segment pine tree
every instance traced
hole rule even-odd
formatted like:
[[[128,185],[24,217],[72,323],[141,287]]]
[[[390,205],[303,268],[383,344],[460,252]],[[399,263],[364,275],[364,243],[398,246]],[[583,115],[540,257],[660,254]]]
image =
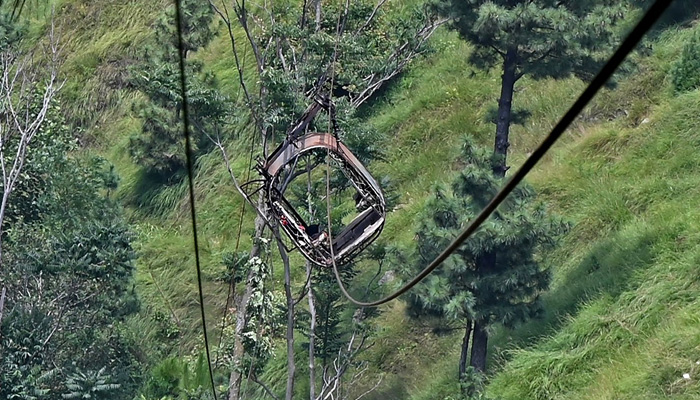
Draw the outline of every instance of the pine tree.
[[[539,0],[525,2],[512,0],[439,0],[436,6],[439,12],[454,18],[451,27],[459,33],[462,38],[475,45],[469,60],[478,68],[487,70],[500,63],[502,67],[501,88],[496,121],[495,153],[501,156],[494,159],[493,171],[498,176],[504,176],[508,168],[505,159],[509,145],[508,136],[514,113],[512,105],[515,84],[518,80],[527,75],[535,79],[552,78],[563,78],[574,75],[583,79],[590,79],[600,68],[605,60],[605,52],[614,36],[613,27],[623,14],[625,9],[622,3],[610,0],[563,1]]]
[[[143,61],[131,70],[132,84],[146,96],[147,100],[135,105],[135,111],[143,122],[142,130],[131,138],[130,152],[133,158],[149,173],[166,183],[174,182],[183,174],[186,164],[181,124],[183,120],[177,36],[173,24],[174,13],[171,7],[156,23],[154,41],[145,49]],[[213,74],[203,72],[203,63],[187,59],[191,53],[207,45],[215,35],[210,26],[213,19],[213,12],[208,3],[194,0],[182,1],[183,15],[183,56],[186,60],[187,91],[194,150],[196,155],[212,147],[207,135],[216,136],[226,113],[227,99],[218,92]]]
[[[451,324],[466,327],[459,369],[461,379],[467,370],[467,353],[471,334],[473,338],[470,365],[479,371],[484,371],[486,358],[486,327],[496,323],[510,327],[537,316],[541,310],[539,294],[548,287],[549,273],[537,257],[540,250],[555,243],[556,237],[567,229],[566,223],[549,215],[543,205],[534,201],[534,191],[527,185],[519,187],[487,222],[439,269],[413,291],[409,299],[409,311],[414,316],[430,316],[445,319]],[[449,187],[438,186],[426,207],[417,232],[418,268],[436,257],[477,213],[487,204],[500,187],[502,181],[491,172],[492,156],[489,151],[476,147],[468,139],[464,146],[461,162],[466,165]]]

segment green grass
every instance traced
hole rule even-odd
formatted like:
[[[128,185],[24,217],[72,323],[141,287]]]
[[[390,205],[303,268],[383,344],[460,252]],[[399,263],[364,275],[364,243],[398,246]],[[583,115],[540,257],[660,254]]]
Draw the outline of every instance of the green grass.
[[[585,398],[693,398],[700,393],[696,380],[684,381],[681,376],[700,358],[700,344],[697,335],[689,335],[698,305],[697,246],[698,188],[700,181],[696,148],[700,138],[695,128],[700,121],[690,114],[698,105],[700,91],[667,99],[650,112],[651,123],[636,127],[599,130],[568,150],[568,162],[557,171],[537,178],[547,182],[545,192],[564,193],[563,185],[576,188],[566,190],[568,196],[559,196],[551,200],[558,204],[568,204],[565,209],[577,220],[577,226],[558,253],[570,249],[580,254],[580,262],[570,253],[556,269],[552,290],[545,296],[549,309],[565,311],[568,316],[562,327],[531,347],[510,351],[503,371],[496,375],[490,386],[491,392],[507,399]],[[593,243],[589,250],[576,245],[580,241]],[[569,307],[587,298],[589,302],[575,309]],[[676,342],[684,342],[684,346],[669,346]]]
[[[504,354],[503,370],[494,376],[488,392],[506,399],[618,399],[697,398],[700,392],[696,374],[689,381],[682,378],[684,372],[698,371],[695,363],[700,357],[700,339],[693,328],[697,321],[697,286],[698,188],[700,182],[696,149],[699,138],[696,127],[700,121],[694,113],[698,106],[699,91],[673,98],[665,85],[650,91],[645,116],[650,122],[641,125],[630,123],[629,118],[601,125],[556,154],[555,167],[535,174],[534,181],[553,207],[576,221],[576,227],[552,256],[554,279],[551,291],[545,295],[545,303],[550,311],[544,325],[551,330],[533,344],[524,341],[522,337],[537,337],[543,330],[530,324],[514,334],[514,344]],[[688,34],[684,32],[671,40],[667,37],[656,44],[667,65],[673,58],[669,55]],[[641,69],[658,78],[658,70],[667,70],[656,54],[645,60]],[[629,96],[633,105],[640,88],[622,84],[618,97]],[[632,78],[636,82],[652,81],[643,75]]]
[[[491,338],[491,365],[496,374],[489,385],[489,393],[512,399],[541,398],[697,398],[696,380],[682,380],[682,370],[700,370],[694,363],[700,356],[700,343],[692,328],[697,305],[692,294],[698,294],[692,270],[697,257],[689,237],[697,237],[698,179],[698,91],[673,98],[665,76],[690,33],[676,30],[662,34],[648,57],[636,56],[638,64],[633,74],[619,77],[617,90],[604,90],[530,179],[552,209],[576,224],[555,252],[546,255],[545,263],[553,269],[553,284],[543,298],[547,312],[543,320],[533,321],[512,332],[497,328]],[[372,168],[395,177],[402,197],[400,210],[392,214],[385,235],[386,240],[409,245],[413,237],[412,224],[432,181],[449,179],[454,150],[464,134],[472,134],[488,145],[492,128],[477,119],[494,99],[461,99],[461,106],[450,109],[450,93],[466,93],[472,84],[494,93],[494,76],[481,74],[470,77],[459,64],[453,69],[443,68],[466,50],[459,44],[452,54],[449,45],[440,56],[415,66],[389,96],[387,103],[371,120],[392,136],[387,150],[393,158]],[[513,127],[511,164],[518,165],[564,112],[584,85],[576,80],[535,82],[526,80],[521,83],[515,101],[519,106],[533,109],[533,116],[524,127]],[[459,355],[457,346],[450,351],[452,362],[427,360],[402,376],[407,379],[418,370],[429,369],[433,377],[419,380],[422,388],[411,391],[411,399],[447,398],[458,390],[454,370]],[[685,342],[686,348],[667,346],[667,342]],[[457,123],[466,114],[467,123]],[[663,328],[667,318],[672,327]]]

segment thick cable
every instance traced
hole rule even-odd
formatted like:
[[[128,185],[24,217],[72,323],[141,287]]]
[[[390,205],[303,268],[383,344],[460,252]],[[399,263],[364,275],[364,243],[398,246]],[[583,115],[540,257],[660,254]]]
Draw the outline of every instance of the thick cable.
[[[340,289],[346,298],[353,303],[362,307],[372,307],[384,304],[404,294],[429,275],[454,252],[459,248],[462,243],[476,231],[516,187],[542,158],[552,146],[562,135],[579,114],[613,74],[626,57],[635,47],[644,35],[661,16],[672,0],[657,0],[649,9],[612,56],[580,96],[543,141],[533,152],[505,185],[476,217],[471,222],[453,242],[449,245],[424,269],[403,287],[391,294],[379,300],[368,302],[358,301],[349,294],[342,282],[335,260],[333,260],[333,270]]]
[[[181,95],[182,100],[183,120],[183,134],[185,138],[185,149],[188,175],[189,193],[189,198],[192,224],[193,240],[199,296],[199,300],[203,333],[206,354],[212,392],[215,400],[217,400],[217,395],[214,382],[207,331],[202,283],[200,259],[197,230],[195,205],[192,151],[189,126],[190,125],[187,94],[187,90],[185,70],[184,49],[182,27],[182,16],[180,0],[174,0],[176,13],[175,17],[178,43],[178,51]]]

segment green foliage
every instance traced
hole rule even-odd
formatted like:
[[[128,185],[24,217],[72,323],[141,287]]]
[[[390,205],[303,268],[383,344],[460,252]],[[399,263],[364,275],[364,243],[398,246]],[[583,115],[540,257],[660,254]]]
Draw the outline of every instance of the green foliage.
[[[184,371],[184,363],[180,360],[176,358],[166,358],[152,368],[150,377],[147,381],[143,390],[143,394],[149,398],[156,397],[165,397],[169,395],[176,395],[179,382]]]
[[[316,314],[317,323],[315,333],[316,346],[315,353],[321,362],[321,369],[326,367],[337,355],[339,349],[343,346],[346,333],[352,328],[343,319],[343,312],[346,308],[347,304],[338,287],[332,272],[327,270],[316,270],[313,277],[314,284],[312,288],[314,297],[317,315]],[[345,268],[345,278],[351,278],[352,268]]]
[[[242,334],[244,338],[243,342],[247,354],[257,365],[263,365],[271,355],[273,350],[272,338],[277,330],[281,319],[279,300],[269,286],[270,282],[271,266],[268,257],[265,261],[259,257],[253,257],[248,262],[247,268],[251,271],[249,283],[252,289],[250,300],[248,304],[248,314],[252,317],[245,330]],[[268,248],[270,241],[260,237],[258,240],[263,241],[263,246]],[[266,251],[269,258],[269,247]]]
[[[159,328],[159,333],[162,339],[173,339],[179,337],[181,331],[179,327],[175,321],[173,321],[172,317],[160,311],[155,311],[152,318]]]
[[[414,51],[419,52],[427,47],[417,33],[432,19],[421,6],[407,6],[388,11],[386,6],[375,9],[375,2],[362,0],[346,3],[333,1],[322,4],[322,11],[316,21],[313,8],[306,4],[302,8],[297,4],[278,2],[269,5],[262,14],[253,9],[250,17],[263,23],[249,24],[252,40],[257,51],[256,58],[260,86],[265,88],[264,95],[253,99],[261,124],[258,128],[285,132],[309,104],[308,96],[313,92],[332,93],[335,98],[347,97],[353,106],[346,109],[349,118],[354,115],[358,98],[369,99],[375,91],[369,88],[385,76],[389,82],[413,56],[404,62],[403,57]],[[329,129],[328,119],[318,118],[311,124],[310,129],[323,132]],[[353,125],[343,127],[347,135],[357,136],[353,131],[357,128],[361,134],[363,128]],[[364,138],[365,143],[370,142],[369,138]]]
[[[694,207],[697,189],[696,124],[697,97],[688,92],[670,106],[663,79],[682,48],[677,37],[688,37],[687,32],[672,31],[653,47],[652,71],[643,69],[616,92],[608,92],[575,127],[532,179],[538,193],[560,212],[579,222],[562,247],[547,256],[547,264],[554,266],[554,290],[543,296],[550,311],[546,323],[535,321],[516,331],[494,332],[495,356],[514,342],[529,346],[535,336],[542,342],[551,341],[555,331],[563,331],[557,349],[538,352],[537,356],[492,378],[492,389],[502,388],[505,398],[529,398],[528,392],[508,392],[514,388],[529,390],[541,388],[542,398],[694,398],[698,396],[696,380],[681,380],[682,373],[691,372],[696,359],[698,311],[692,300],[697,298],[694,269],[698,262],[682,249],[660,253],[658,248],[697,242]],[[393,175],[403,199],[387,224],[382,240],[409,244],[415,235],[407,227],[425,203],[427,188],[455,165],[451,162],[459,145],[459,133],[467,130],[485,144],[487,128],[482,122],[487,111],[484,103],[494,95],[496,72],[467,74],[464,59],[470,48],[441,32],[437,38],[440,53],[416,65],[391,91],[386,103],[368,113],[372,122],[388,140],[381,142],[387,161],[374,164],[372,170]],[[139,43],[145,30],[135,31],[132,20],[141,18],[137,27],[151,22],[143,13],[123,12],[134,8],[161,9],[162,2],[145,7],[134,1],[118,5],[103,1],[87,2],[70,1],[62,3],[68,15],[100,15],[100,24],[82,24],[83,33],[72,32],[70,22],[63,26],[73,62],[70,79],[81,82],[65,112],[86,114],[110,124],[99,127],[109,134],[102,149],[117,165],[125,186],[134,180],[123,137],[136,130],[131,122],[124,123],[118,111],[105,114],[100,94],[111,90],[92,82],[83,89],[81,77],[94,75],[93,63],[121,66],[112,58],[140,54],[122,43]],[[425,335],[416,322],[404,321],[402,301],[387,306],[373,352],[380,348],[384,355],[375,363],[390,370],[379,389],[364,399],[414,398],[419,390],[424,399],[446,398],[458,390],[453,366],[443,361],[455,358],[454,337]],[[143,233],[142,273],[154,266],[166,276],[162,281],[187,326],[182,345],[188,348],[197,329],[188,262],[189,240],[179,214],[176,218],[157,218],[135,221]],[[582,86],[578,81],[524,81],[518,103],[533,112],[529,125],[516,128],[511,157],[517,165]],[[226,172],[211,165],[200,173],[198,217],[209,239],[203,255],[217,262],[221,248],[232,247],[233,224],[239,204],[233,192],[222,185]],[[52,385],[51,372],[22,370],[24,386],[36,388],[35,397]],[[637,287],[637,293],[605,307],[579,303],[581,292],[592,302],[602,292],[614,297]],[[218,309],[226,298],[222,286],[207,282],[207,303]],[[683,232],[649,242],[641,231],[662,232],[671,225],[687,227]],[[642,339],[623,350],[616,338],[630,337],[630,330]],[[531,349],[504,353],[507,360],[526,358]],[[140,355],[158,345],[147,336],[143,348],[129,351]],[[561,319],[568,325],[569,315],[582,321],[572,330],[561,329]],[[645,128],[634,129],[618,122],[639,124],[646,117],[652,122]],[[171,191],[168,206],[178,204],[182,191]],[[247,212],[243,232],[249,231],[252,214]],[[141,296],[153,288],[137,282]],[[640,219],[653,221],[642,229],[627,229],[643,223]],[[637,281],[637,275],[651,266],[654,270]],[[391,362],[399,348],[404,362]],[[548,391],[564,383],[569,385],[566,391]],[[74,180],[76,184],[89,175],[81,173]],[[26,184],[27,188],[44,188],[43,184]],[[617,117],[627,110],[636,117]],[[137,322],[147,328],[149,317]],[[405,349],[419,342],[413,353]],[[632,110],[628,100],[641,105]],[[230,146],[238,151],[243,143]]]
[[[486,378],[484,374],[477,371],[473,367],[469,366],[459,383],[459,394],[446,397],[444,400],[493,400],[484,393],[484,390]]]
[[[240,361],[242,366],[256,370],[264,366],[273,354],[274,348],[273,338],[277,337],[283,318],[283,312],[282,300],[271,288],[270,239],[258,238],[259,244],[262,250],[260,256],[249,258],[240,254],[232,259],[230,255],[224,257],[225,262],[243,263],[240,274],[248,279],[246,283],[252,288],[248,308],[249,319],[242,334],[246,357]],[[233,368],[236,361],[232,357],[235,341],[235,321],[227,320],[221,341],[219,358],[223,365]],[[238,276],[239,272],[234,272],[234,276]],[[228,318],[236,318],[229,314]]]
[[[695,33],[686,44],[683,48],[680,58],[676,61],[670,71],[671,82],[676,93],[681,93],[697,89],[700,85],[700,34]]]
[[[535,316],[541,311],[539,299],[541,292],[547,288],[550,274],[539,262],[538,253],[554,244],[557,237],[567,230],[567,225],[557,218],[550,216],[542,204],[534,203],[534,191],[529,186],[520,186],[498,210],[442,267],[429,277],[410,294],[410,309],[416,315],[438,316],[449,321],[463,321],[467,319],[489,324],[499,323],[512,327]],[[467,223],[488,203],[500,186],[500,180],[492,175],[490,166],[491,155],[468,140],[465,144],[460,162],[465,166],[450,188],[438,187],[427,204],[417,232],[416,268],[435,258]],[[486,270],[486,257],[493,253],[497,254],[493,269]]]
[[[111,376],[105,373],[104,367],[98,371],[75,372],[69,376],[65,384],[68,393],[62,395],[62,399],[109,399],[113,391],[120,388],[120,384],[111,383]]]
[[[204,354],[200,354],[197,358],[191,362],[184,361],[176,358],[168,358],[163,360],[152,369],[151,376],[147,382],[142,394],[143,398],[161,398],[183,400],[209,400],[213,398],[211,388],[208,365]]]
[[[509,128],[512,123],[521,124],[529,117],[526,109],[512,109],[514,86],[525,75],[539,81],[546,78],[564,79],[573,75],[584,80],[590,80],[602,66],[615,36],[614,28],[627,9],[625,4],[608,0],[591,0],[572,2],[553,2],[548,0],[521,2],[506,0],[433,0],[432,5],[439,13],[451,17],[450,27],[475,47],[469,55],[469,62],[481,70],[488,70],[495,66],[502,67],[501,94],[496,112],[490,112],[488,118],[497,124],[495,152],[503,156],[503,161],[495,160],[493,171],[503,177],[507,169],[505,161],[509,144]]]
[[[15,385],[5,393],[11,393],[7,399],[35,400],[46,399],[51,392],[49,386],[59,371],[58,369],[50,369],[46,371],[42,371],[40,367],[33,367],[29,369],[29,373],[25,375],[28,366],[24,366],[10,372],[15,377],[22,377],[22,381],[15,381]],[[11,381],[11,379],[6,379],[4,383]],[[8,356],[13,358],[13,353]]]
[[[143,122],[142,131],[131,136],[130,151],[135,161],[154,177],[157,184],[171,184],[179,181],[183,176],[186,166],[183,131],[183,108],[180,90],[180,76],[177,39],[173,23],[174,13],[171,6],[156,25],[154,41],[144,49],[143,61],[131,69],[132,84],[148,98],[144,101],[136,104],[134,110]],[[217,85],[213,75],[202,72],[203,64],[187,59],[185,71],[187,82],[188,109],[193,137],[193,151],[196,156],[211,148],[211,137],[218,137],[227,109],[227,99],[216,90]],[[183,58],[207,44],[215,34],[210,27],[214,13],[207,2],[184,1],[182,5],[183,15]]]
[[[182,17],[181,26],[184,57],[187,58],[190,52],[193,52],[207,45],[214,38],[215,33],[211,28],[213,17],[213,11],[207,2],[205,3],[194,0],[183,0],[180,5],[182,13]],[[176,64],[177,58],[178,39],[176,30],[174,6],[168,5],[168,10],[159,17],[155,24],[155,42],[161,46],[151,50],[162,54],[163,61],[169,61]]]
[[[6,277],[17,280],[6,282],[8,294],[2,328],[4,352],[11,354],[3,358],[3,369],[30,372],[37,366],[43,371],[57,364],[66,373],[76,368],[109,367],[118,379],[130,379],[139,372],[131,355],[131,345],[123,339],[114,324],[138,310],[138,304],[130,285],[132,252],[128,244],[128,236],[121,225],[102,225],[93,222],[85,226],[85,230],[74,230],[56,237],[26,227],[22,238],[15,237],[7,252]],[[122,396],[135,388],[131,384],[125,386]],[[13,387],[8,380],[2,384],[3,389]],[[73,359],[78,352],[83,355],[79,361]],[[8,377],[11,378],[30,379],[25,375]],[[85,325],[86,313],[91,324]],[[26,252],[20,255],[16,249]],[[17,394],[11,391],[5,395]]]
[[[138,384],[140,368],[134,357],[134,345],[124,337],[121,322],[140,308],[131,280],[135,255],[131,247],[131,236],[118,205],[103,196],[105,169],[103,160],[81,160],[68,156],[71,145],[66,136],[59,108],[54,107],[47,120],[46,127],[38,136],[27,157],[27,167],[17,188],[18,199],[31,199],[30,204],[22,203],[11,209],[4,251],[2,285],[7,292],[0,329],[2,333],[0,345],[3,353],[0,369],[14,373],[0,375],[0,397],[54,399],[63,394],[73,395],[82,378],[98,386],[82,387],[89,392],[110,390],[115,399],[131,399]],[[108,375],[119,382],[119,387],[100,381]]]
[[[236,284],[242,283],[248,277],[248,272],[247,265],[249,261],[249,253],[243,252],[234,253],[230,252],[226,252],[222,257],[222,262],[226,268],[226,272],[219,279],[224,282],[230,283],[232,282]]]
[[[506,57],[509,52],[513,52],[516,65],[516,75],[528,75],[536,79],[549,77],[564,78],[572,74],[585,79],[591,79],[605,60],[604,52],[615,34],[611,29],[622,16],[625,9],[623,4],[605,0],[591,0],[572,2],[532,1],[526,2],[474,0],[465,1],[445,0],[434,4],[439,13],[455,18],[450,25],[466,40],[476,46],[470,57],[470,61],[479,68],[488,69]]]
[[[7,12],[4,8],[0,8],[0,51],[3,51],[19,42],[23,35],[27,26],[23,26],[15,20],[13,20],[11,14]]]
[[[586,136],[558,156],[562,163],[557,168],[545,170],[538,174],[537,183],[554,204],[578,222],[565,244],[549,257],[563,263],[556,273],[552,292],[544,297],[555,323],[543,331],[541,325],[530,329],[535,336],[545,335],[536,341],[525,341],[504,354],[507,360],[502,371],[492,378],[488,391],[508,399],[684,398],[696,398],[700,392],[696,379],[683,379],[684,372],[696,376],[698,357],[696,323],[698,285],[696,276],[697,248],[692,242],[698,238],[696,188],[698,184],[697,154],[689,148],[698,140],[696,127],[700,122],[695,113],[700,97],[698,90],[671,97],[672,89],[669,81],[646,115],[652,123],[623,127],[617,121],[589,129]],[[674,31],[655,43],[654,55],[642,61],[668,72],[693,30]],[[584,294],[588,301],[574,309],[564,307],[579,300],[581,295],[567,296],[571,292]],[[637,88],[618,94],[629,96]],[[654,70],[644,69],[645,73],[654,76]],[[607,215],[620,215],[611,220]],[[561,307],[566,311],[555,315]]]
[[[656,25],[655,30],[667,28],[671,25],[686,23],[697,17],[700,12],[700,5],[694,0],[673,0]],[[653,4],[653,0],[630,0],[630,3],[643,9],[648,9]]]

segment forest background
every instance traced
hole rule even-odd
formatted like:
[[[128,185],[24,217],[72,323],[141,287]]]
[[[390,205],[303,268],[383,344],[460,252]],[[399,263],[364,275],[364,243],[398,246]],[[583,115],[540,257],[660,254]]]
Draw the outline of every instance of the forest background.
[[[700,352],[697,259],[697,115],[700,68],[700,38],[694,20],[698,10],[692,2],[677,0],[610,85],[603,90],[503,212],[504,225],[489,226],[437,275],[411,295],[376,309],[358,309],[343,299],[329,271],[313,269],[297,254],[281,251],[237,193],[232,175],[244,181],[253,155],[276,143],[309,103],[305,93],[311,88],[334,92],[343,139],[383,184],[391,211],[381,239],[342,273],[356,296],[377,297],[398,287],[484,200],[500,183],[495,166],[517,168],[578,95],[592,73],[650,4],[637,0],[623,5],[593,1],[565,12],[544,0],[531,9],[488,2],[470,2],[479,15],[451,8],[451,2],[326,2],[249,5],[183,1],[183,29],[195,162],[195,188],[206,311],[217,395],[230,398],[460,399],[465,398],[697,398]],[[69,1],[1,4],[3,197],[0,228],[2,243],[0,396],[11,399],[112,398],[116,399],[211,398],[211,388],[202,339],[188,200],[174,13],[171,3]],[[508,125],[510,146],[492,158],[509,51],[493,38],[530,17],[528,24],[549,23],[566,36],[542,41],[559,45],[543,51],[540,41],[521,35],[535,54],[532,68],[520,59]],[[458,282],[483,251],[505,246],[530,278],[499,276],[488,294],[507,284],[531,289],[505,291],[524,306],[512,312],[480,299],[473,274],[466,284]],[[325,218],[325,182],[320,179],[300,188],[310,217]],[[352,211],[342,200],[348,184],[334,180],[333,220],[340,223]],[[568,25],[577,12],[595,16],[580,35]],[[330,64],[335,65],[331,82],[318,82]],[[321,115],[315,125],[326,131],[329,121]],[[449,19],[457,15],[469,23],[467,29]],[[546,58],[560,51],[567,61]],[[444,215],[460,216],[447,224]],[[17,159],[25,160],[14,176]]]

